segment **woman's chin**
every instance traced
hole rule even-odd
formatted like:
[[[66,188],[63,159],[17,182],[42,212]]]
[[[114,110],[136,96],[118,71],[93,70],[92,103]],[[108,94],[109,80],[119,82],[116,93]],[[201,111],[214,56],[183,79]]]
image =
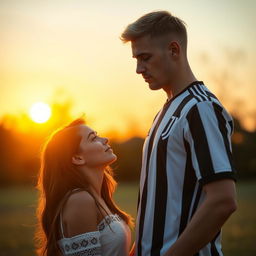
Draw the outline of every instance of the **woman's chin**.
[[[105,166],[106,167],[113,163],[117,160],[117,156],[113,153],[112,152],[111,156],[110,156],[106,159],[107,160],[102,163],[98,165],[100,166]]]
[[[113,158],[109,164],[110,164],[114,163],[117,159],[117,157],[113,152],[112,154]]]

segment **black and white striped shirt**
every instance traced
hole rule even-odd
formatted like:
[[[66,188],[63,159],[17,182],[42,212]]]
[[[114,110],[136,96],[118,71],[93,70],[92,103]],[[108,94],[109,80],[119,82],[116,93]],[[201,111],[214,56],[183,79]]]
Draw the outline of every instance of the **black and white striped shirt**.
[[[226,178],[235,180],[235,170],[232,162],[231,147],[231,135],[233,131],[233,120],[218,100],[201,81],[196,81],[191,84],[180,93],[165,104],[154,120],[144,144],[139,196],[138,205],[138,212],[136,228],[136,256],[151,256],[164,255],[181,234],[201,203],[204,199],[203,185],[213,181]],[[214,239],[195,255],[199,256],[222,255],[220,241],[221,231]]]

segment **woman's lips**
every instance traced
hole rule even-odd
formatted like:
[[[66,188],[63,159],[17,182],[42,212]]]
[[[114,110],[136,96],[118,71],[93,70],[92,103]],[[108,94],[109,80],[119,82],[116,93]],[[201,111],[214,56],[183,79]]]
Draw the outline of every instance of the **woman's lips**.
[[[109,147],[104,151],[107,152],[108,150],[112,150],[111,147]]]

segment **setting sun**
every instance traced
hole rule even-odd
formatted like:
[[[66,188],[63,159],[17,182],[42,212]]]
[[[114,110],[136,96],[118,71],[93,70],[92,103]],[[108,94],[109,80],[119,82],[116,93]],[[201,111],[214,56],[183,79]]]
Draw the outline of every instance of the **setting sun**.
[[[48,104],[41,102],[35,102],[31,107],[29,113],[32,120],[37,123],[43,123],[47,121],[50,118],[51,114],[51,109]]]

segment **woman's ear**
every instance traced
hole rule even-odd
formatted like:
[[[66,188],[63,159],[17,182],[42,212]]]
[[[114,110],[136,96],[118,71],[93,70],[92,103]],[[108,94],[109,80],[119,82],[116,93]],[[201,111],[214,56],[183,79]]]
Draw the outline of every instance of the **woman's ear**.
[[[74,155],[72,158],[72,163],[76,165],[84,165],[86,162],[84,158],[80,155]]]

